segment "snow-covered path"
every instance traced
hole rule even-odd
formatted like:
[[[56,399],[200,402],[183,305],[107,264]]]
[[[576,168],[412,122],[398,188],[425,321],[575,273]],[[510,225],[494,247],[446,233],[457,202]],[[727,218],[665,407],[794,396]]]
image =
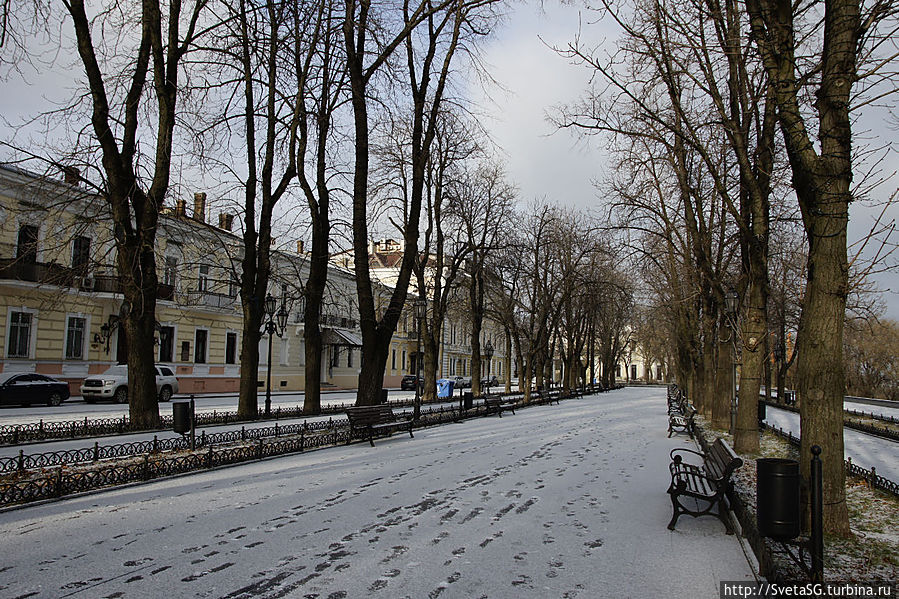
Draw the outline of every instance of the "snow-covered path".
[[[0,513],[3,562],[0,566],[0,597],[242,598],[311,597],[326,599],[373,597],[393,598],[650,597],[717,597],[721,580],[753,580],[753,572],[736,537],[726,535],[718,519],[681,517],[675,532],[666,530],[672,507],[666,493],[668,450],[690,443],[682,436],[667,440],[665,390],[636,388],[471,421],[416,431],[415,440],[402,433],[375,443],[334,448]]]

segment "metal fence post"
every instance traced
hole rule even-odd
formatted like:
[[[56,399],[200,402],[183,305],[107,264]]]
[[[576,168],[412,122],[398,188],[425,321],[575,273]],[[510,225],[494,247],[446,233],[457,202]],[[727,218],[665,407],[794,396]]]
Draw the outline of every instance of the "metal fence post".
[[[811,478],[811,544],[810,550],[813,582],[823,582],[823,498],[822,465],[820,457],[822,450],[820,446],[814,445],[810,448],[813,455],[811,462],[810,474]]]

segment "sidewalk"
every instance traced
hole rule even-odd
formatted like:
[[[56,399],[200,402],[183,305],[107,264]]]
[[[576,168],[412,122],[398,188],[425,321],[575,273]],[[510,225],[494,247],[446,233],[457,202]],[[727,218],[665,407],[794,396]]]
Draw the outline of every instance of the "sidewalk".
[[[665,390],[632,388],[504,415],[416,431],[414,440],[403,434],[376,441],[376,447],[356,444],[98,494],[0,514],[4,569],[0,585],[1,596],[274,598],[281,597],[361,598],[684,597],[717,597],[720,580],[753,580],[753,572],[736,537],[726,535],[718,519],[681,517],[676,532],[666,530],[672,507],[666,492],[668,450],[689,443],[683,436],[667,440]]]

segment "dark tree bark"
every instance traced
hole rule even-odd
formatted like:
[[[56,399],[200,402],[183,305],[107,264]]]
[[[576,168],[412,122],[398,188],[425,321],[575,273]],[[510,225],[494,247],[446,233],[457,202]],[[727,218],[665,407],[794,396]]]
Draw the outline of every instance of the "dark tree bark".
[[[118,272],[123,288],[124,305],[121,314],[128,347],[128,365],[129,412],[132,426],[139,428],[156,428],[160,423],[155,381],[154,354],[155,310],[158,285],[154,253],[159,213],[169,187],[172,148],[176,121],[180,63],[194,41],[196,24],[207,2],[198,0],[188,15],[188,27],[182,32],[181,3],[172,3],[167,14],[163,17],[159,1],[145,0],[142,4],[140,37],[132,71],[120,111],[111,106],[108,88],[113,80],[104,76],[92,37],[91,22],[86,13],[83,0],[71,0],[65,4],[74,26],[79,56],[86,72],[92,110],[91,125],[99,146],[107,185],[105,196],[113,219]],[[146,188],[138,176],[139,119],[143,114],[148,77],[156,100],[155,153],[150,169],[152,179]]]
[[[845,387],[842,342],[848,288],[847,231],[849,205],[852,200],[852,132],[850,116],[850,94],[858,76],[857,69],[864,29],[861,18],[861,3],[857,0],[841,0],[826,3],[824,7],[823,34],[815,105],[820,151],[816,150],[801,105],[800,94],[805,81],[796,70],[797,47],[795,17],[791,5],[773,0],[746,0],[752,33],[773,86],[780,127],[783,134],[809,247],[806,295],[799,328],[799,338],[802,348],[798,361],[801,427],[801,459],[803,479],[808,480],[812,445],[821,445],[824,468],[824,519],[826,532],[845,536],[850,533],[845,491],[842,406]]]

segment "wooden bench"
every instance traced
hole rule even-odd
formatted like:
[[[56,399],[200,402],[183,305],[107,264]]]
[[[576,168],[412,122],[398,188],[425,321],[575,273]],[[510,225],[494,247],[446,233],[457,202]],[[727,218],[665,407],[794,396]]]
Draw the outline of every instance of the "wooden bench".
[[[694,433],[694,421],[697,411],[691,404],[686,403],[682,413],[673,411],[669,411],[669,417],[668,436],[669,438],[674,434],[680,432],[686,433],[692,440]]]
[[[354,407],[345,409],[349,421],[350,429],[347,444],[351,442],[358,430],[366,433],[371,446],[374,447],[373,438],[376,432],[382,432],[390,436],[396,429],[407,429],[411,437],[414,437],[412,430],[413,423],[411,416],[397,417],[389,406],[385,405]]]
[[[504,403],[501,398],[485,398],[484,402],[487,415],[494,413],[497,413],[501,418],[503,410],[511,410],[514,415],[514,403]]]
[[[673,531],[679,516],[683,513],[696,517],[711,513],[717,507],[717,516],[725,526],[727,534],[733,534],[733,529],[727,514],[728,508],[726,494],[731,484],[730,478],[734,471],[744,464],[742,460],[725,441],[719,438],[711,445],[707,453],[680,448],[673,449],[670,454],[672,461],[669,467],[671,475],[671,482],[667,491],[670,495],[673,507],[673,516],[667,527]],[[685,506],[681,501],[684,496],[696,500],[697,509],[693,510]],[[692,454],[700,459],[702,463],[690,463],[683,461],[683,454]],[[703,504],[708,504],[701,510]]]

